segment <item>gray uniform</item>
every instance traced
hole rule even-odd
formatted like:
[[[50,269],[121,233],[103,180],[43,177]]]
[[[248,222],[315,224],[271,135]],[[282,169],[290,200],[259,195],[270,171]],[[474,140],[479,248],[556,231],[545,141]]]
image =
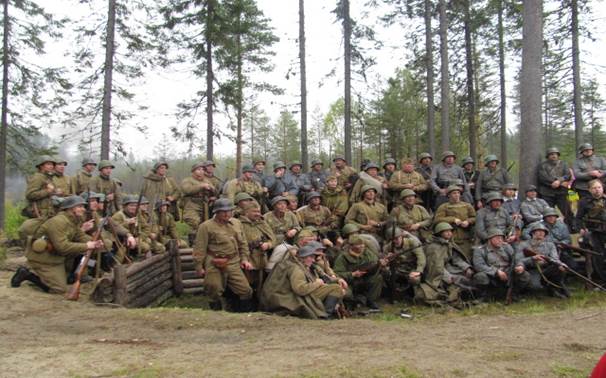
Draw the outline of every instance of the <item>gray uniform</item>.
[[[321,192],[322,190],[325,186],[326,180],[328,176],[327,172],[324,170],[319,171],[319,172],[313,170],[308,173],[308,175],[309,181],[314,191],[316,191]]]
[[[546,201],[540,198],[537,198],[532,200],[527,199],[521,203],[520,207],[520,211],[526,224],[527,224],[543,220],[543,212],[550,206]]]
[[[509,175],[505,169],[501,168],[497,168],[493,171],[486,168],[481,171],[476,184],[475,196],[475,200],[479,201],[485,198],[488,193],[493,192],[500,192],[503,185],[511,182]]]
[[[510,275],[512,267],[524,258],[520,252],[516,252],[509,244],[503,244],[500,248],[496,249],[491,246],[487,243],[474,249],[473,258],[473,266],[476,273],[473,278],[475,283],[482,286],[504,286],[507,282],[500,281],[496,273],[500,270]],[[524,272],[522,275],[516,274],[514,276],[516,287],[520,288],[527,286],[530,278],[528,273]]]
[[[431,185],[435,193],[442,189],[446,188],[450,185],[456,180],[460,180],[465,183],[466,181],[463,168],[455,164],[448,166],[443,164],[439,164],[434,167],[432,171]]]
[[[606,174],[606,159],[604,158],[593,155],[589,157],[583,157],[579,158],[575,161],[573,165],[573,169],[575,177],[575,181],[574,185],[576,189],[584,191],[588,191],[588,182],[595,178],[587,173],[594,170],[598,170],[602,172],[600,179],[604,180],[603,179]]]
[[[530,287],[533,289],[538,289],[542,288],[542,278],[545,277],[551,282],[560,285],[564,275],[559,271],[555,265],[551,264],[542,265],[540,272],[537,268],[537,264],[532,257],[522,257],[522,260],[516,261],[516,265],[520,265],[524,266],[525,270],[529,272],[530,276]],[[539,242],[533,239],[519,243],[516,248],[518,253],[523,254],[524,249],[530,249],[538,254],[543,255],[553,260],[557,263],[561,263],[559,258],[557,249],[554,243],[546,240]],[[545,284],[549,284],[546,280]]]
[[[512,219],[508,212],[502,206],[496,210],[493,209],[488,206],[479,210],[476,215],[476,235],[481,241],[485,241],[488,235],[487,231],[491,228],[495,228],[507,234],[513,225]]]
[[[552,225],[544,221],[541,221],[541,224],[545,226],[550,232],[546,235],[546,240],[556,243],[560,243],[571,244],[572,242],[570,233],[567,226],[558,218],[555,223]],[[527,240],[531,239],[530,231],[530,227],[526,227],[522,235],[522,240]]]
[[[263,186],[268,188],[269,196],[271,198],[275,197],[283,194],[281,193],[287,192],[293,195],[297,196],[299,191],[298,188],[291,175],[286,174],[282,177],[277,177],[274,175],[265,177]]]

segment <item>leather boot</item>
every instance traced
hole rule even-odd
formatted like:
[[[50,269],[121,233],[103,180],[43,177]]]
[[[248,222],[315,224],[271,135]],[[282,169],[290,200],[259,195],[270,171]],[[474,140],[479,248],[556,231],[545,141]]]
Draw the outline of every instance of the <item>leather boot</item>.
[[[21,283],[25,280],[27,280],[28,275],[29,276],[30,272],[27,268],[19,266],[12,278],[11,279],[11,287],[15,288],[20,287]]]
[[[339,301],[339,298],[332,296],[327,296],[324,301],[324,305],[325,311],[328,315],[327,319],[335,319],[336,317],[335,308]]]

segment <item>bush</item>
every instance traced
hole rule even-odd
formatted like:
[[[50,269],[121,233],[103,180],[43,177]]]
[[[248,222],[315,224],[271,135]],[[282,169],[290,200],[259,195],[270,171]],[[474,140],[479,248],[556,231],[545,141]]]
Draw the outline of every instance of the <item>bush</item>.
[[[21,210],[25,204],[19,203],[14,204],[9,202],[5,203],[5,235],[7,239],[18,239],[18,229],[25,220],[26,218],[21,215]]]

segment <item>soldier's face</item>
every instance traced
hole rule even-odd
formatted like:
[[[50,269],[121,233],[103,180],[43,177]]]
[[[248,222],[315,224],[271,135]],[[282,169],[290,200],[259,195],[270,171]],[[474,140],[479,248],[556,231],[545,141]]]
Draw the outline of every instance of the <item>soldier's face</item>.
[[[91,173],[93,172],[96,166],[97,165],[91,164],[87,164],[83,166],[83,168],[86,172]]]
[[[285,169],[286,168],[279,168],[274,171],[275,172],[275,176],[278,177],[282,177],[284,175]]]
[[[161,205],[159,209],[161,213],[166,213],[168,210],[168,206],[166,205]]]
[[[503,237],[500,235],[496,235],[498,236],[493,236],[493,237],[489,239],[489,242],[492,247],[499,248],[503,245],[504,241]]]
[[[156,169],[156,173],[161,176],[165,176],[167,172],[168,168],[167,169],[166,165],[161,165]]]
[[[543,230],[536,230],[532,232],[532,238],[535,240],[543,240],[545,237],[546,236],[546,232]]]
[[[386,164],[384,167],[385,170],[390,172],[394,172],[396,168],[395,164],[388,163],[390,164]]]
[[[140,206],[141,211],[146,212],[148,211],[148,204],[141,203]]]
[[[243,176],[246,180],[251,180],[253,175],[253,173],[251,172],[245,172],[244,171]]]
[[[299,174],[301,171],[301,166],[297,165],[295,165],[291,167],[291,171],[296,174]]]
[[[128,214],[132,215],[136,215],[133,213],[135,213],[137,206],[137,204],[135,203],[130,203],[126,205],[125,210],[126,210]]]
[[[549,224],[555,224],[557,219],[557,216],[551,215],[552,216],[548,216],[544,217],[545,222],[547,222]]]
[[[496,168],[497,164],[497,161],[490,161],[487,165],[488,167],[492,169]]]
[[[57,173],[63,174],[64,173],[66,164],[64,163],[58,163],[60,164],[56,164],[54,168]]]
[[[452,230],[445,230],[440,233],[441,238],[445,239],[446,240],[450,240],[452,238],[452,234],[453,236]]]
[[[75,216],[79,218],[83,217],[84,213],[85,213],[85,209],[83,205],[77,205],[71,209],[71,211]]]
[[[451,202],[455,203],[460,201],[461,193],[457,190],[453,191],[448,195],[448,196]]]
[[[502,201],[500,200],[493,200],[491,201],[490,202],[490,207],[493,209],[497,209],[501,207],[502,203]]]
[[[454,164],[455,160],[455,157],[453,156],[449,156],[447,157],[442,161],[446,162],[444,163],[448,165]]]
[[[535,191],[530,191],[526,193],[526,197],[530,199],[534,199],[537,198],[537,192]]]
[[[353,253],[357,255],[361,254],[363,252],[364,248],[364,243],[362,242],[362,243],[353,244],[350,248]]]
[[[315,197],[310,200],[310,205],[315,206],[316,206],[320,205],[321,199],[322,198],[316,197]]]
[[[373,190],[367,190],[364,194],[364,199],[370,201],[374,200],[376,196],[376,192]]]
[[[405,197],[403,200],[405,204],[411,206],[415,204],[416,202],[416,196],[408,195],[410,196]]]
[[[261,213],[260,209],[255,207],[250,209],[246,212],[246,216],[251,220],[255,221],[261,218]]]
[[[507,197],[513,197],[515,194],[515,190],[511,189],[506,189],[505,191],[504,189],[503,195]]]
[[[197,167],[193,172],[194,175],[198,177],[200,177],[204,175],[204,168],[202,167]]]
[[[582,153],[583,156],[588,157],[593,155],[593,150],[591,149],[586,149],[588,150],[584,150]]]
[[[341,159],[337,159],[334,163],[337,168],[341,168],[345,167],[346,163],[345,161]]]
[[[374,168],[370,168],[366,170],[367,173],[373,177],[376,177],[378,174],[378,169]]]
[[[44,172],[51,172],[53,171],[55,167],[55,163],[51,162],[45,162],[44,164],[40,165],[40,170]]]
[[[296,200],[289,200],[288,203],[288,208],[293,211],[295,211],[298,207],[298,201]]]
[[[430,158],[424,158],[419,162],[424,166],[428,166],[432,163],[432,159]]]
[[[474,164],[472,163],[468,163],[463,166],[463,167],[466,171],[471,172],[473,170],[474,166]]]
[[[319,172],[322,170],[323,166],[321,164],[317,164],[312,167],[312,168],[314,171]]]
[[[112,172],[113,168],[111,167],[105,167],[100,170],[100,171],[102,175],[106,176],[110,176]]]
[[[333,179],[326,182],[326,186],[331,189],[335,189],[337,186],[337,180],[335,179]]]
[[[255,169],[259,172],[263,172],[265,167],[265,163],[261,162],[257,162],[254,166]]]
[[[203,166],[203,170],[210,176],[212,176],[214,174],[215,166],[211,164],[212,165],[208,165],[204,167]]]
[[[548,159],[552,161],[557,161],[559,158],[559,154],[557,153],[551,153],[548,155]]]
[[[309,267],[314,263],[315,259],[315,255],[311,255],[309,256],[303,257],[302,260],[303,264],[307,267]]]
[[[402,166],[402,170],[407,173],[411,173],[414,169],[414,165],[412,164],[405,164]]]
[[[288,206],[287,201],[279,201],[274,205],[274,209],[280,212],[285,212]]]
[[[99,203],[97,199],[90,199],[88,203],[91,211],[95,211],[99,210]]]
[[[230,210],[228,211],[219,211],[215,213],[215,218],[220,222],[227,222],[232,216],[232,211]]]
[[[603,196],[603,187],[601,183],[599,182],[594,182],[589,189],[590,193],[596,198]]]

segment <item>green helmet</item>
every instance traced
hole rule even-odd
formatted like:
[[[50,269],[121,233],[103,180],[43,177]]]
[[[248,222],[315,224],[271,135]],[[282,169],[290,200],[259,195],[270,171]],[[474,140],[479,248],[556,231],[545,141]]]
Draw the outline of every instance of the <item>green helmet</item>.
[[[333,160],[331,161],[336,162],[336,160],[342,160],[346,162],[347,162],[347,161],[343,155],[336,155],[333,159]]]
[[[347,237],[349,235],[356,232],[359,232],[360,230],[359,226],[356,225],[351,223],[349,223],[344,225],[341,231],[342,235]]]
[[[538,221],[529,225],[529,231],[532,235],[535,231],[539,230],[543,230],[547,235],[549,232],[549,231],[547,227],[543,224],[543,222]]]
[[[80,195],[87,203],[89,199],[97,199],[99,202],[102,195],[103,197],[105,196],[101,193],[98,193],[90,191],[91,192],[85,191]]]
[[[244,164],[246,165],[243,165],[241,170],[243,174],[244,173],[251,172],[251,173],[255,173],[256,171],[253,166],[249,164]],[[206,166],[205,164],[204,167]]]
[[[537,192],[537,187],[534,185],[530,185],[526,188],[525,193],[527,193],[533,191]]]
[[[360,195],[364,195],[367,191],[372,190],[375,192],[376,195],[377,191],[372,185],[363,185],[361,189]]]
[[[369,169],[374,168],[378,170],[380,169],[379,165],[373,162],[369,162],[364,168],[364,171],[367,171]]]
[[[487,164],[490,162],[495,161],[498,163],[499,163],[499,161],[496,155],[492,154],[488,155],[484,158],[484,163]]]
[[[138,203],[138,196],[134,195],[127,195],[123,198],[122,202],[123,206],[125,206],[132,203]]]
[[[448,195],[452,192],[457,191],[461,193],[462,191],[462,190],[459,186],[455,185],[449,185],[447,189],[447,195]]]
[[[153,171],[156,172],[159,167],[163,165],[168,169],[169,167],[168,163],[166,161],[162,160],[155,163],[153,167]]]
[[[589,143],[584,143],[580,145],[578,149],[580,153],[584,152],[586,150],[593,150],[593,146]]]
[[[271,199],[271,206],[274,207],[278,202],[283,201],[287,202],[288,204],[288,199],[286,197],[282,196],[277,196]]]
[[[513,190],[517,190],[517,186],[513,183],[505,183],[507,184],[503,184],[501,188],[503,189],[501,190],[506,190],[510,189]]]
[[[163,206],[170,206],[170,201],[162,200],[158,200],[155,205],[155,209],[158,210]]]
[[[428,158],[432,160],[433,160],[433,158],[431,154],[426,152],[422,152],[424,153],[419,154],[418,160],[420,163],[423,159]]]
[[[450,156],[455,157],[456,159],[456,154],[452,151],[444,151],[441,156],[441,160],[443,161],[446,158]]]
[[[221,198],[217,200],[216,200],[213,206],[213,214],[220,211],[229,211],[233,210],[233,206],[230,200],[225,198]]]
[[[258,157],[258,158],[253,159],[253,165],[257,165],[259,163],[263,163],[264,165],[266,164],[266,160],[262,158]]]
[[[61,210],[64,210],[72,208],[76,206],[82,205],[86,205],[86,201],[81,197],[77,195],[73,195],[68,197],[63,200],[60,206]]]
[[[111,161],[107,160],[101,160],[98,165],[98,170],[102,170],[104,168],[111,167],[112,169],[115,168]]]
[[[56,164],[56,162],[54,158],[50,156],[46,155],[42,155],[37,161],[36,168],[40,168],[39,167],[47,162],[52,162],[50,163]]]
[[[393,234],[393,227],[389,227],[386,232],[386,238],[388,239],[392,239],[405,235],[405,231],[398,227],[395,227],[395,237]]]
[[[299,166],[301,169],[303,166],[299,161],[295,161],[291,163],[290,163],[288,167],[290,169],[291,169],[295,166]]]
[[[321,196],[319,192],[313,191],[309,193],[308,192],[306,199],[308,201],[309,201],[313,198],[321,198]]]
[[[554,147],[551,147],[546,150],[546,159],[550,154],[554,153],[558,154],[559,157],[561,153],[558,148]]]
[[[205,167],[205,163],[203,162],[198,162],[194,164],[193,164],[191,168],[191,172],[192,172],[199,168],[203,168]]]
[[[400,194],[400,198],[403,198],[401,199],[411,196],[416,196],[416,194],[413,190],[409,189],[403,189]]]
[[[282,168],[287,168],[283,161],[278,161],[273,164],[273,171],[275,172],[277,169]]]
[[[82,168],[83,167],[87,165],[92,165],[96,166],[97,164],[93,159],[89,157],[90,158],[84,158],[81,163]]]
[[[383,164],[383,168],[384,167],[389,164],[397,165],[396,164],[396,160],[393,158],[386,158]]]
[[[490,239],[495,236],[505,236],[505,234],[501,229],[494,227],[487,229],[487,239]]]
[[[234,203],[237,205],[240,201],[247,200],[254,200],[254,198],[247,193],[245,192],[239,192],[234,198]]]
[[[559,216],[559,215],[556,209],[551,207],[547,207],[543,212],[543,218],[550,216]]]
[[[67,160],[66,160],[62,158],[59,157],[55,159],[55,163],[56,165],[60,164],[63,164],[67,166],[68,164]]]
[[[491,192],[487,194],[486,199],[486,203],[489,203],[495,200],[503,201],[503,198],[501,194],[497,192]]]
[[[322,161],[317,159],[311,161],[310,167],[314,167],[316,165],[323,165]]]
[[[144,204],[148,204],[151,202],[144,196],[141,197],[141,202],[139,203]]]
[[[473,164],[475,164],[475,162],[473,158],[469,156],[463,159],[461,163],[461,166],[463,166],[470,163]]]
[[[444,231],[453,230],[453,228],[449,223],[443,222],[439,222],[434,228],[434,235],[437,235]]]

